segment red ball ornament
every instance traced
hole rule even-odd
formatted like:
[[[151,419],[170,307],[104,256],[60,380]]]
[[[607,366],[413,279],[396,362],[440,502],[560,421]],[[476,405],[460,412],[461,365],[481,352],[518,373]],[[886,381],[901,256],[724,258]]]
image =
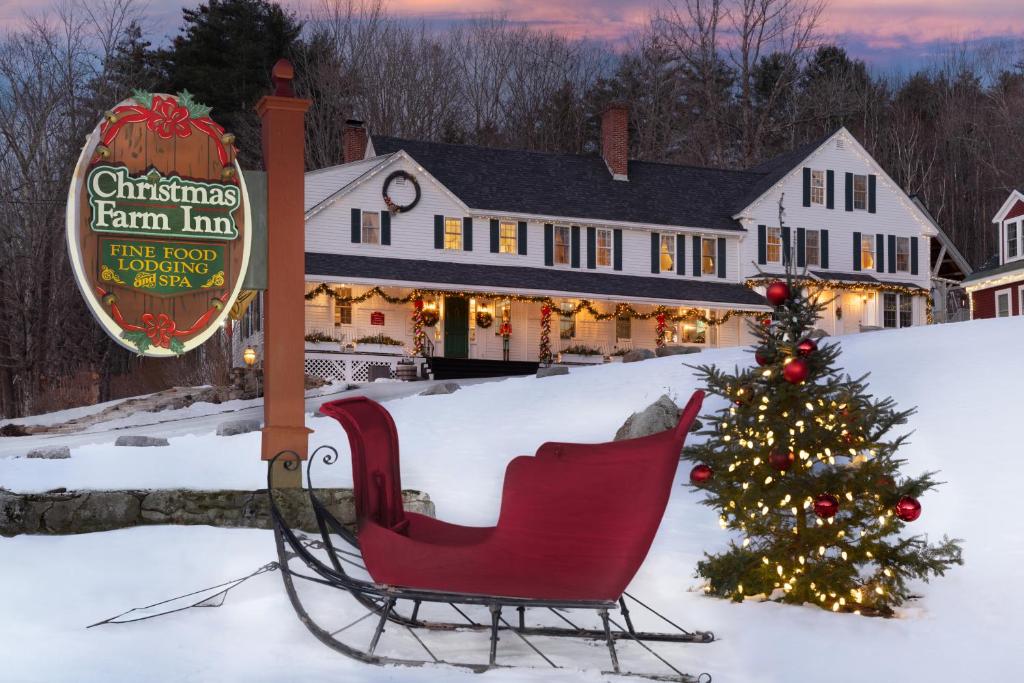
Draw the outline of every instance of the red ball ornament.
[[[801,358],[795,358],[785,365],[782,373],[785,380],[793,384],[799,384],[807,379],[809,372],[809,367],[806,361]]]
[[[795,461],[795,455],[792,451],[784,450],[773,450],[770,454],[768,458],[769,465],[774,469],[781,472],[789,469]]]
[[[702,463],[696,465],[691,469],[690,476],[690,480],[693,485],[701,485],[713,477],[713,471],[711,467]]]
[[[764,366],[773,362],[774,356],[767,348],[758,348],[755,353],[755,359],[759,366]]]
[[[818,350],[817,344],[813,339],[804,339],[796,346],[798,353],[802,356],[808,356]]]
[[[895,507],[896,515],[902,520],[908,522],[914,521],[920,517],[922,509],[920,502],[915,498],[908,496],[903,496],[897,503]]]
[[[835,496],[831,494],[821,494],[814,499],[813,510],[818,517],[825,519],[831,518],[836,515],[839,509],[839,499]]]
[[[775,281],[768,285],[766,291],[766,299],[774,306],[779,306],[786,302],[791,297],[791,292],[789,287],[785,282],[779,281]]]

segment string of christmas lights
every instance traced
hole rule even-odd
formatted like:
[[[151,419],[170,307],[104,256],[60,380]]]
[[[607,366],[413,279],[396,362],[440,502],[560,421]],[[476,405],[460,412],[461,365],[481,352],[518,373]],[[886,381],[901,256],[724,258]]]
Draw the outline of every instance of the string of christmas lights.
[[[502,300],[541,304],[552,308],[551,313],[564,317],[573,317],[582,312],[586,312],[596,320],[605,321],[620,318],[647,320],[663,316],[665,321],[673,323],[688,321],[697,321],[709,326],[722,325],[734,317],[763,317],[766,312],[734,309],[706,314],[699,308],[690,308],[680,313],[672,313],[672,308],[659,304],[649,312],[640,312],[629,303],[617,303],[613,312],[607,313],[600,312],[591,301],[583,299],[573,306],[561,308],[552,297],[509,294],[475,291],[415,289],[407,295],[391,296],[385,293],[381,287],[375,286],[360,295],[346,296],[323,282],[305,295],[305,300],[311,300],[319,296],[329,296],[341,304],[359,304],[376,297],[390,304],[406,304],[426,297],[459,296],[469,298]]]
[[[820,280],[804,277],[794,277],[792,281],[795,286],[803,287],[816,292],[828,290],[851,292],[894,293],[909,296],[922,297],[925,301],[927,323],[931,325],[934,321],[933,314],[933,302],[929,291],[924,288],[893,283],[879,282],[850,282],[827,280]],[[749,278],[745,284],[752,289],[765,286],[777,280],[773,277]]]

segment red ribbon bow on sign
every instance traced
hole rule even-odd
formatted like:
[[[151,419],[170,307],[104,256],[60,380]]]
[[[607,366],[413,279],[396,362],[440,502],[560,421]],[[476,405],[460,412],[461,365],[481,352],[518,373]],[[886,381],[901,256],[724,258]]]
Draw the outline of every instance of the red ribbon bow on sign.
[[[154,346],[167,348],[176,328],[175,322],[165,313],[161,313],[156,316],[150,313],[146,313],[141,316],[142,321],[145,326],[145,332]]]
[[[189,112],[187,108],[182,106],[172,99],[155,96],[147,120],[147,127],[163,139],[169,139],[175,136],[183,138],[190,136],[192,131],[189,121]]]

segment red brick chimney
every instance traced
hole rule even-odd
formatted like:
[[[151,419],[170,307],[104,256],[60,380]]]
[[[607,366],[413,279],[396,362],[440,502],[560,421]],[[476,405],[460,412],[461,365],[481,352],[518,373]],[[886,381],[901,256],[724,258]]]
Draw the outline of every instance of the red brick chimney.
[[[615,180],[628,180],[628,161],[629,139],[628,134],[629,108],[623,103],[612,103],[603,111],[601,121],[601,153]]]
[[[367,131],[363,121],[354,119],[350,119],[345,122],[343,133],[343,162],[346,163],[362,160],[365,156],[368,142]]]

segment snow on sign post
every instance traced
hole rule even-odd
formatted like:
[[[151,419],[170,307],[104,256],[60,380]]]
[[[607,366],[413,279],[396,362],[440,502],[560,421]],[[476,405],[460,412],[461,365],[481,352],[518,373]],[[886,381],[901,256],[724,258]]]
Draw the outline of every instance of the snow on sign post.
[[[172,95],[137,92],[107,112],[88,138],[78,162],[67,198],[67,244],[77,283],[97,320],[120,345],[145,356],[172,357],[196,348],[214,334],[239,294],[249,257],[251,214],[245,183],[235,158],[234,138],[209,118],[209,108],[194,101],[187,91]]]

